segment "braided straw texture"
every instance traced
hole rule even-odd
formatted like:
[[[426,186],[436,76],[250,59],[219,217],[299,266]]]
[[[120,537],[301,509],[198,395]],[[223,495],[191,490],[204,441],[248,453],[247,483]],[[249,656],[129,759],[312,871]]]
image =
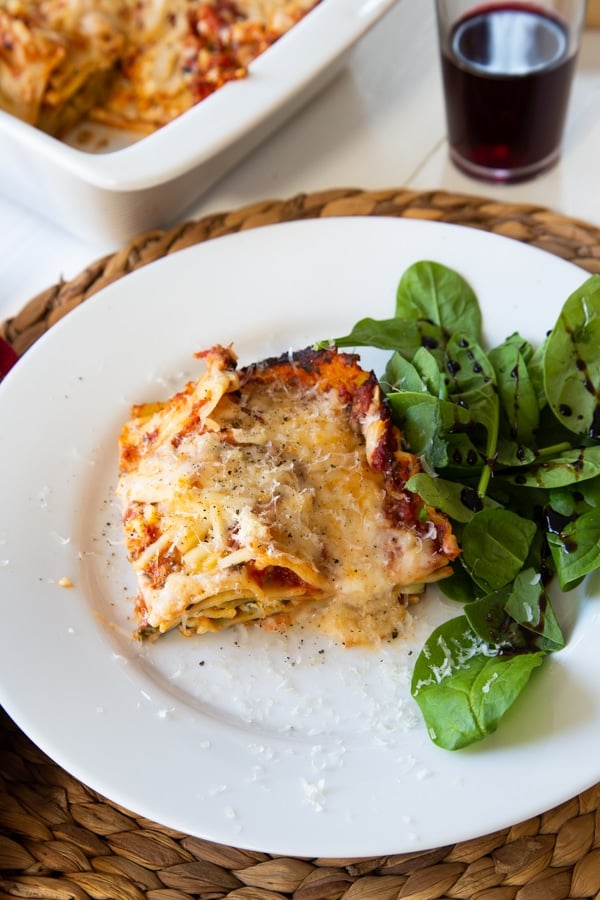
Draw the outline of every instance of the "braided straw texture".
[[[427,851],[365,859],[315,859],[283,858],[224,846],[184,835],[132,814],[87,788],[46,757],[0,709],[0,900],[15,897],[53,900],[255,900],[489,900],[600,900],[600,784],[543,814],[485,837]],[[212,238],[263,225],[299,219],[346,215],[410,217],[455,223],[483,229],[529,243],[579,265],[588,272],[600,273],[600,229],[535,205],[510,205],[484,198],[437,191],[419,192],[397,188],[377,191],[346,189],[299,195],[285,201],[274,200],[188,222],[169,230],[144,233],[114,254],[100,259],[71,281],[57,283],[31,300],[19,314],[0,325],[0,332],[21,354],[62,316],[104,286],[151,261]]]
[[[506,204],[484,198],[438,191],[420,192],[397,188],[367,192],[356,189],[339,189],[295,196],[286,200],[267,200],[233,211],[213,214],[196,221],[188,221],[169,230],[156,230],[139,235],[116,253],[96,261],[71,281],[62,281],[34,297],[19,314],[0,325],[0,335],[12,343],[18,353],[22,353],[60,318],[98,290],[141,266],[189,246],[217,237],[260,226],[294,220],[336,216],[385,216],[415,218],[459,224],[489,231],[528,243],[575,263],[592,273],[600,273],[600,229],[581,221],[568,218],[536,205]]]

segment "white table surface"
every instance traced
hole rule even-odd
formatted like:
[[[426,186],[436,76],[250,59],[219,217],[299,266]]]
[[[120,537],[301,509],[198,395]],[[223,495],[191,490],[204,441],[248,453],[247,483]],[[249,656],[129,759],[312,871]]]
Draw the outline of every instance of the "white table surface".
[[[440,189],[494,197],[503,202],[532,202],[600,226],[600,30],[586,30],[573,88],[561,161],[552,171],[521,185],[498,186],[476,181],[459,173],[448,160],[442,93],[432,3],[421,0],[398,0],[397,4],[353,50],[343,71],[307,106],[217,184],[185,215],[185,219],[237,208],[266,198],[283,199],[300,192],[352,187],[369,190],[399,186],[421,190]],[[3,198],[0,172],[0,230],[3,236],[3,254],[0,260],[0,321],[18,312],[33,295],[62,279],[74,278],[89,263],[119,247],[83,241]]]

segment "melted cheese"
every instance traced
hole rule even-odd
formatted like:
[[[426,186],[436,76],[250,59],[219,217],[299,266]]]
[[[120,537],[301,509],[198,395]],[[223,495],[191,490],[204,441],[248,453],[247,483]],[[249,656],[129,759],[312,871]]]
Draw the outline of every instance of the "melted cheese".
[[[374,376],[358,367],[356,357],[331,351],[309,351],[264,362],[237,372],[233,352],[217,347],[205,353],[206,372],[165,403],[137,406],[121,434],[121,463],[119,485],[129,557],[138,577],[141,630],[163,632],[177,626],[187,633],[215,630],[235,623],[277,616],[270,624],[280,624],[282,615],[302,606],[320,610],[318,625],[347,643],[370,642],[398,630],[403,620],[407,595],[416,593],[424,583],[444,577],[458,550],[447,521],[403,489],[406,479],[418,469],[417,459],[403,450]]]

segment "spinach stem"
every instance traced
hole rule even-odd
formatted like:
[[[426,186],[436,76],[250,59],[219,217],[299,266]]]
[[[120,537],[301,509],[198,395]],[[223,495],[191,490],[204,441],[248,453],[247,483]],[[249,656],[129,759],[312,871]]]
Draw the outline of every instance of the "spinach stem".
[[[539,457],[550,457],[565,451],[572,449],[572,445],[569,442],[565,441],[560,443],[536,450],[536,455]]]
[[[486,495],[489,482],[491,475],[491,466],[487,461],[482,470],[479,481],[477,489],[478,496],[482,498]]]
[[[478,493],[481,498],[485,497],[490,479],[497,449],[499,432],[499,415],[498,411],[493,422],[493,427],[488,430],[486,453],[486,461],[481,473],[478,486]]]

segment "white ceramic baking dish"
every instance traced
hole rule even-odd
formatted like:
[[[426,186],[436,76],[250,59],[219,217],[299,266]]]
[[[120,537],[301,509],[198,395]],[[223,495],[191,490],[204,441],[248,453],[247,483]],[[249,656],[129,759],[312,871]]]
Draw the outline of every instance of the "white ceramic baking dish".
[[[83,238],[119,243],[146,229],[167,226],[217,180],[329,81],[340,67],[351,48],[397,0],[323,0],[305,18],[251,64],[249,77],[226,85],[168,125],[141,139],[124,134],[110,136],[93,126],[86,127],[88,139],[83,143],[80,134],[66,143],[60,141],[0,111],[0,190],[6,195]]]

